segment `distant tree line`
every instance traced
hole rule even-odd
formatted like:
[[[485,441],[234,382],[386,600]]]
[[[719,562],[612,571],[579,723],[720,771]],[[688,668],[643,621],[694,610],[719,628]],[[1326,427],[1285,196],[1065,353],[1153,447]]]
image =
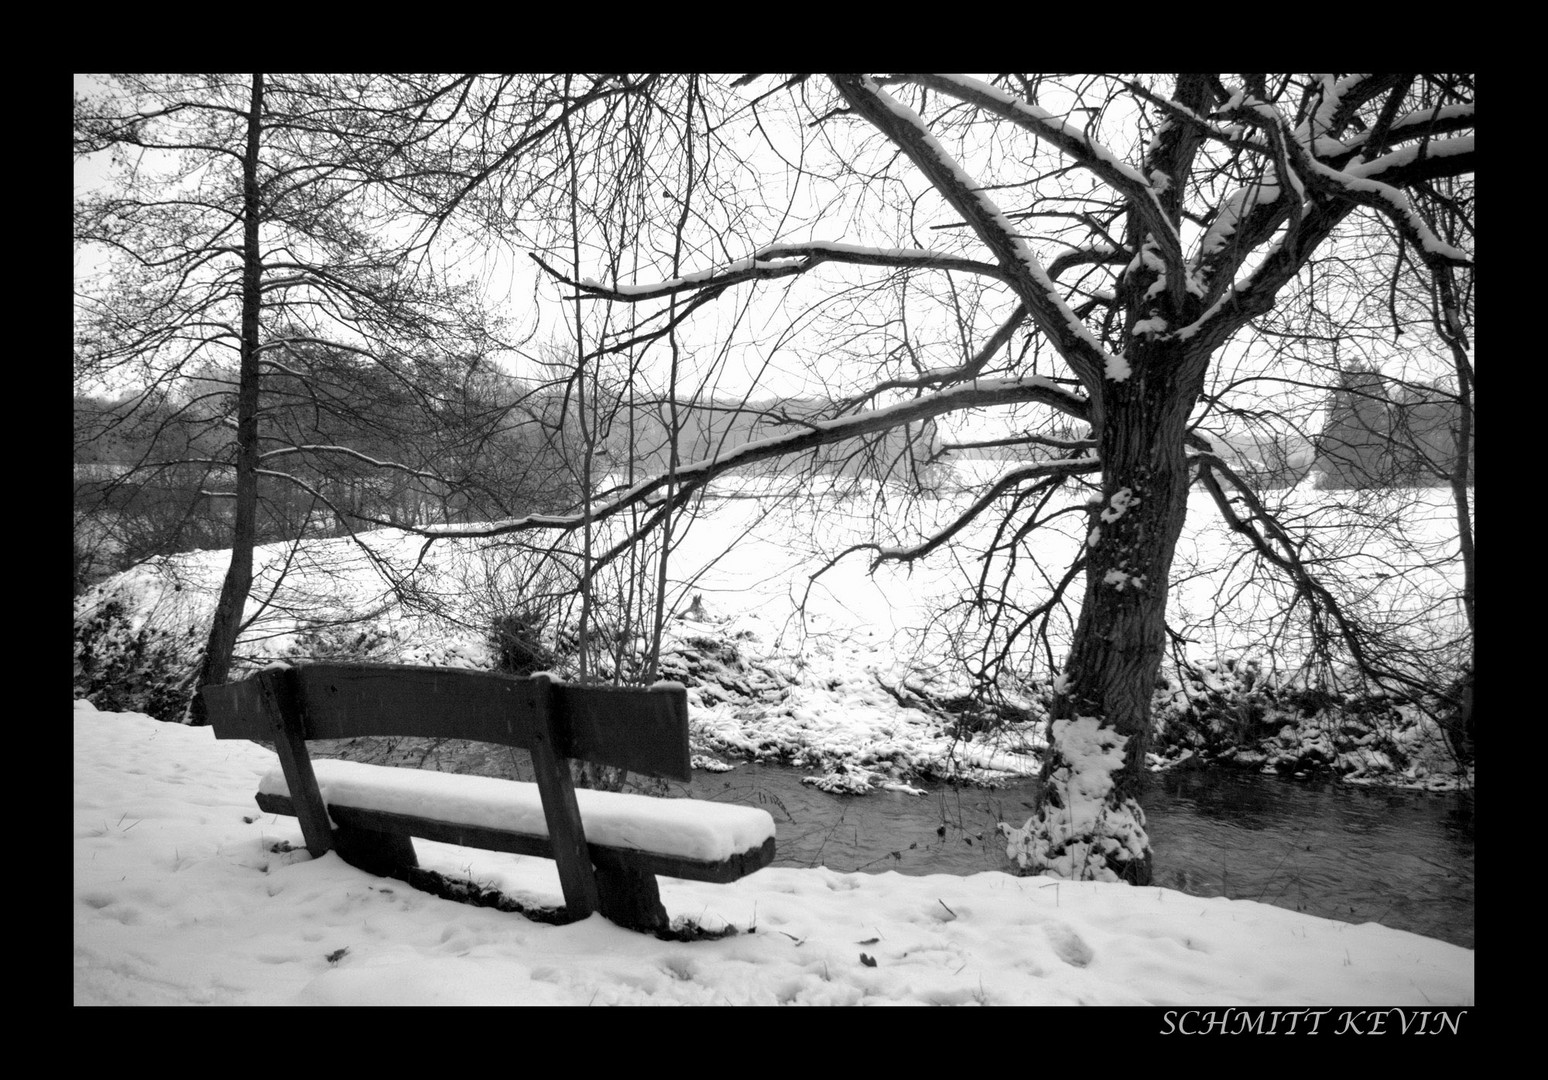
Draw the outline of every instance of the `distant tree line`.
[[[1435,384],[1407,382],[1389,377],[1367,366],[1354,366],[1341,371],[1338,388],[1331,395],[1328,418],[1318,442],[1314,469],[1320,473],[1318,487],[1325,490],[1442,486],[1451,481],[1458,458],[1458,443],[1463,406],[1456,396]],[[1473,481],[1473,453],[1469,444],[1466,473],[1469,486]]]
[[[581,502],[585,425],[601,426],[591,473],[593,487],[666,469],[675,442],[678,461],[701,461],[742,443],[810,423],[832,403],[804,400],[678,403],[630,396],[627,387],[614,387],[581,418],[562,384],[528,385],[476,356],[437,364],[405,358],[389,364],[358,359],[348,351],[299,342],[271,351],[274,361],[259,394],[260,515],[254,543],[340,536],[365,526],[463,524],[573,509]],[[234,461],[229,432],[235,407],[236,373],[211,366],[169,391],[111,396],[76,394],[74,407],[75,590],[157,555],[230,546]],[[940,440],[927,422],[819,448],[814,465],[821,473],[878,480],[916,478],[930,471]]]
[[[379,524],[421,525],[463,523],[558,509],[575,503],[576,495],[557,440],[544,426],[542,397],[477,356],[434,364],[409,358],[366,362],[345,351],[300,342],[277,348],[259,398],[260,476],[256,543],[335,536]],[[211,366],[171,387],[112,396],[76,394],[74,408],[75,588],[84,586],[156,555],[230,546],[235,464],[230,431],[235,410],[237,373]]]

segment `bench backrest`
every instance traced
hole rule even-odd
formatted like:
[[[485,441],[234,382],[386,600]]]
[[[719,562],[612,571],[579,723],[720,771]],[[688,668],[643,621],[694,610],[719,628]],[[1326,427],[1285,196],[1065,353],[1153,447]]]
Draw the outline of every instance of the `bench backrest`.
[[[302,739],[344,739],[365,736],[456,738],[533,749],[547,710],[557,756],[575,758],[684,781],[691,779],[686,692],[676,685],[643,688],[569,684],[482,671],[400,665],[309,663],[267,669],[246,680],[202,690],[216,736],[273,742],[288,708],[300,718]]]

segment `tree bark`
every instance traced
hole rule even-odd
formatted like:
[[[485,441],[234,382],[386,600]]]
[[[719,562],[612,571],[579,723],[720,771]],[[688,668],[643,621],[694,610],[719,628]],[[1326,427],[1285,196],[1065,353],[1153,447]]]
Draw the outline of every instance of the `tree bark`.
[[[260,247],[261,198],[257,174],[262,120],[263,75],[253,76],[246,146],[243,159],[244,223],[242,305],[237,427],[236,488],[231,559],[214,614],[189,709],[189,722],[198,725],[208,723],[199,689],[227,682],[246,601],[252,585],[258,494],[259,337],[262,263]]]
[[[1104,380],[1094,419],[1104,471],[1101,501],[1091,507],[1086,546],[1085,595],[1069,658],[1058,680],[1036,813],[1021,829],[1002,828],[1010,842],[1008,853],[1026,870],[1070,878],[1149,883],[1152,875],[1151,848],[1139,799],[1151,729],[1151,701],[1165,646],[1165,618],[1171,565],[1186,514],[1189,476],[1184,439],[1203,364],[1173,346],[1130,346],[1134,373],[1124,381]]]

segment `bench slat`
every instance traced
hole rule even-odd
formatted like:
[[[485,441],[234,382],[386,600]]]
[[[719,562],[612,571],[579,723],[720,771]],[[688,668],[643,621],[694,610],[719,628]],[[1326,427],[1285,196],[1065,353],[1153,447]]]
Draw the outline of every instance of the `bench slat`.
[[[570,744],[560,749],[561,756],[582,759],[685,782],[693,778],[687,734],[689,726],[686,698],[680,687],[647,689],[555,683],[553,687],[554,710],[563,717]]]
[[[532,680],[534,718],[531,750],[536,784],[539,789],[551,846],[558,869],[568,909],[576,919],[587,917],[599,907],[598,886],[587,850],[585,831],[578,805],[569,764],[559,749],[562,729],[552,696],[553,682],[547,674],[537,674]]]
[[[386,811],[339,805],[329,806],[331,816],[340,826],[406,835],[430,841],[520,855],[553,859],[552,845],[546,836],[475,824],[452,822]],[[690,880],[721,884],[735,881],[771,864],[776,854],[775,838],[769,837],[759,846],[719,860],[702,860],[589,842],[591,852],[605,852],[638,871]],[[266,813],[294,816],[294,804],[287,794],[259,794],[257,804]]]
[[[261,714],[270,722],[271,729],[268,737],[273,743],[291,790],[296,796],[297,815],[308,848],[316,858],[332,848],[333,840],[326,807],[320,793],[304,738],[293,721],[299,710],[298,685],[293,668],[276,668],[261,672],[252,682],[258,689]]]
[[[401,665],[363,665],[312,663],[295,667],[304,714],[306,740],[384,736],[468,739],[532,750],[538,717],[533,680],[493,672]],[[680,690],[556,684],[552,686],[552,705],[560,721],[556,756],[583,759],[684,782],[691,778],[686,702]],[[203,689],[216,737],[273,741],[273,708],[260,691],[258,678]]]

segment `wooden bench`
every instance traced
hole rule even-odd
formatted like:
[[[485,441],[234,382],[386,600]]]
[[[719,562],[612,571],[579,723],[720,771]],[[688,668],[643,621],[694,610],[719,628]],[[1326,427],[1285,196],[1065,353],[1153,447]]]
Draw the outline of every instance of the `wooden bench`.
[[[673,683],[647,689],[565,684],[545,674],[521,678],[490,672],[413,666],[312,663],[272,666],[244,680],[202,690],[216,738],[273,743],[281,765],[261,781],[257,804],[266,812],[297,816],[308,851],[316,858],[331,850],[361,869],[406,880],[417,860],[410,837],[556,860],[568,917],[579,919],[598,911],[620,925],[651,932],[668,926],[655,875],[713,882],[731,882],[770,864],[775,854],[774,821],[766,811],[743,806],[574,789],[570,758],[683,781],[690,777],[686,691]],[[530,750],[536,784],[327,760],[311,761],[308,740],[393,736],[466,739]]]

